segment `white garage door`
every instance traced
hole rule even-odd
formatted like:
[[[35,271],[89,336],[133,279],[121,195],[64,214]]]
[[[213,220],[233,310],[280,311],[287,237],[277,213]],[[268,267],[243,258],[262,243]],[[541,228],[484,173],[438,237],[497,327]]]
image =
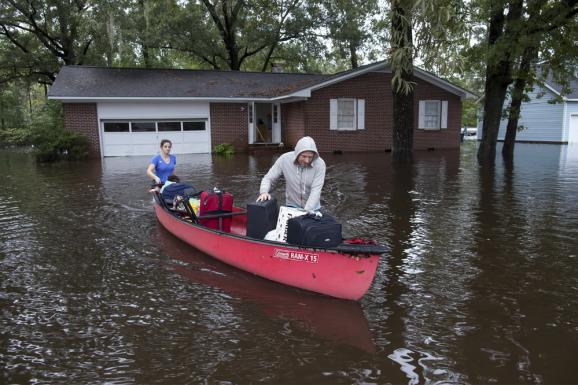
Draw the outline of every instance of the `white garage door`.
[[[211,152],[210,132],[207,120],[199,119],[159,120],[131,120],[115,119],[113,120],[101,120],[103,156],[153,155],[157,153],[162,139],[169,139],[173,143],[172,154],[207,153]]]
[[[570,144],[574,144],[578,145],[578,115],[571,115],[570,118],[569,130],[568,143]]]

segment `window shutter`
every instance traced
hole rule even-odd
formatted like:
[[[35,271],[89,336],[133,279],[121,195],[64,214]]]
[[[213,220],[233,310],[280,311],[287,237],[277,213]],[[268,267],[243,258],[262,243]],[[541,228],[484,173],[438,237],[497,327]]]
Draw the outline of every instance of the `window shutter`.
[[[419,108],[418,129],[424,129],[425,127],[425,101],[419,101]]]
[[[441,104],[441,127],[442,129],[446,129],[448,128],[447,124],[448,114],[448,101],[442,101]]]
[[[363,99],[357,99],[357,129],[360,130],[364,130],[365,128],[365,100]]]
[[[337,110],[338,108],[337,99],[330,99],[330,130],[336,130],[337,128]]]

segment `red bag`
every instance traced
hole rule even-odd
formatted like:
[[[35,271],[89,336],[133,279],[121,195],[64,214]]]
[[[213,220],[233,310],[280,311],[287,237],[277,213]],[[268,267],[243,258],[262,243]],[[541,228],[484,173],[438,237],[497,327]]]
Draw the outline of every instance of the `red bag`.
[[[203,191],[200,196],[199,215],[201,218],[206,215],[230,213],[232,212],[233,202],[233,195],[227,192],[217,190],[212,192]],[[226,232],[230,232],[231,222],[231,216],[208,219],[200,219],[198,223],[209,228],[220,230]]]

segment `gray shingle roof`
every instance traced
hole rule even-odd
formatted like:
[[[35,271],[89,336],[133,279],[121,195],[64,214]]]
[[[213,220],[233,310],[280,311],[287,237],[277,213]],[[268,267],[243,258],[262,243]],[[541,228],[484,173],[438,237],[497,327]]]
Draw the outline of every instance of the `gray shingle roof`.
[[[571,90],[569,94],[565,94],[564,96],[568,99],[578,99],[578,78],[574,78],[569,80],[569,86]],[[546,84],[547,84],[555,90],[559,95],[562,91],[562,85],[554,81],[553,77],[550,73],[546,80]]]
[[[95,97],[140,97],[163,98],[167,97],[232,98],[269,98],[284,95],[326,80],[331,76],[325,75],[285,73],[197,70],[153,69],[118,68],[83,66],[64,66],[60,71],[48,94],[51,97],[88,98]]]

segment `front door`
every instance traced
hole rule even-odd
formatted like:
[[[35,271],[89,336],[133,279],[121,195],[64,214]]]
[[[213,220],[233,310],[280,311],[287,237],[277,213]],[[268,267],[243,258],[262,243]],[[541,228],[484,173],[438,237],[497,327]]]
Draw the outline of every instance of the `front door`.
[[[281,142],[281,126],[280,103],[259,103],[253,102],[248,105],[249,118],[248,116],[249,144],[259,143],[268,144],[277,144]]]

